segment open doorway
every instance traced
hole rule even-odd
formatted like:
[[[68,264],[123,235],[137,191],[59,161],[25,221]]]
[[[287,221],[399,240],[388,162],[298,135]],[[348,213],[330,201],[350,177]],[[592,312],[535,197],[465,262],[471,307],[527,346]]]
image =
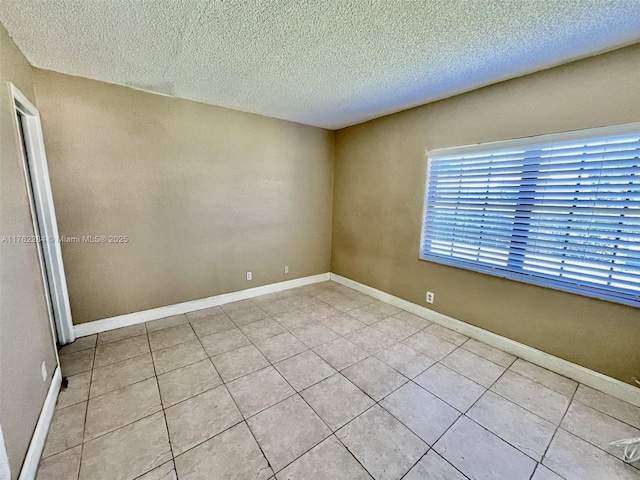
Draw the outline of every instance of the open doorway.
[[[34,229],[34,238],[29,240],[36,242],[42,273],[43,281],[49,312],[57,342],[62,345],[72,342],[75,338],[71,316],[67,287],[62,258],[56,219],[51,190],[40,119],[38,111],[14,85],[10,83],[11,97],[14,103],[16,125],[22,150],[23,164]]]

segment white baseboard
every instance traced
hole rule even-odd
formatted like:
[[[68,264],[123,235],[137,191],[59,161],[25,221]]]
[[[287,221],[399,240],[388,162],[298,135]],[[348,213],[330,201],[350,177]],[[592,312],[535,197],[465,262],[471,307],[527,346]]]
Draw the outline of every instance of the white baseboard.
[[[407,311],[421,317],[516,356],[542,367],[637,406],[640,406],[640,388],[633,386],[523,344],[440,313],[336,274],[330,273],[331,280]]]
[[[57,400],[61,385],[62,376],[59,365],[55,371],[44,403],[21,470],[18,480],[34,480],[37,470],[49,429],[54,413]]]
[[[81,337],[162,318],[174,315],[187,313],[228,303],[246,299],[321,282],[330,280],[330,273],[325,273],[257,287],[187,302],[180,303],[112,317],[76,325],[74,329],[76,337]]]

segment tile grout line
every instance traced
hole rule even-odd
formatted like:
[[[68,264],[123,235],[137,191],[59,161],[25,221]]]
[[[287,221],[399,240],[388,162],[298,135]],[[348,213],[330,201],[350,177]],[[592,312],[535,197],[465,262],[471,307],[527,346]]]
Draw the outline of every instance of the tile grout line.
[[[555,438],[560,427],[560,426],[564,420],[575,397],[579,384],[578,385],[572,395],[562,416],[556,427],[552,436],[543,454],[539,463],[541,464],[546,457],[552,442]],[[552,471],[554,471],[545,465],[543,465],[547,468]],[[558,475],[562,477],[559,473]]]
[[[87,397],[87,403],[85,409],[85,413],[84,417],[82,438],[80,448],[80,460],[78,468],[77,479],[79,480],[82,468],[82,462],[84,454],[85,435],[87,418],[88,414],[88,410],[90,398],[91,386],[93,382],[93,371],[95,363],[95,359],[97,354],[97,343],[98,339],[96,334],[96,342],[94,350],[94,354],[90,378],[89,391]]]
[[[173,465],[173,469],[177,476],[177,470],[175,462],[175,457],[172,444],[166,416],[166,410],[163,403],[162,396],[158,379],[155,363],[153,359],[153,352],[149,336],[149,333],[146,321],[143,325],[145,326],[145,330],[147,333],[147,340],[149,348],[149,352],[151,356],[151,361],[154,372],[154,377],[156,382],[156,386],[158,390],[158,394],[160,401],[161,410],[163,415],[165,429],[170,450],[171,456],[171,461]],[[163,464],[161,464],[144,473],[141,476],[152,471],[156,468],[160,467]]]

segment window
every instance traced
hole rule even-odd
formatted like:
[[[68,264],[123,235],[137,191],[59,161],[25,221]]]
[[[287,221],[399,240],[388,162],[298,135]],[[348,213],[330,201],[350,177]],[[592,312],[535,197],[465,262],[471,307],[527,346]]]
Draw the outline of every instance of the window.
[[[640,306],[640,123],[547,135],[510,141],[438,150],[427,153],[429,158],[420,258],[426,260],[636,306]]]

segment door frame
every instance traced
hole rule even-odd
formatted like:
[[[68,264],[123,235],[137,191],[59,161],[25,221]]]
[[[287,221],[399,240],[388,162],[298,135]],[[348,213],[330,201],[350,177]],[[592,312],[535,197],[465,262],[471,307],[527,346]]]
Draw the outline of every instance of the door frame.
[[[75,334],[73,325],[55,212],[44,145],[39,110],[9,81],[10,97],[14,114],[14,123],[19,139],[23,137],[27,155],[25,159],[24,150],[20,148],[26,183],[33,196],[29,201],[34,225],[34,233],[39,231],[43,238],[39,243],[38,252],[43,280],[52,327],[57,335],[57,341],[61,346],[75,341]],[[23,129],[20,128],[19,113],[22,117]]]

